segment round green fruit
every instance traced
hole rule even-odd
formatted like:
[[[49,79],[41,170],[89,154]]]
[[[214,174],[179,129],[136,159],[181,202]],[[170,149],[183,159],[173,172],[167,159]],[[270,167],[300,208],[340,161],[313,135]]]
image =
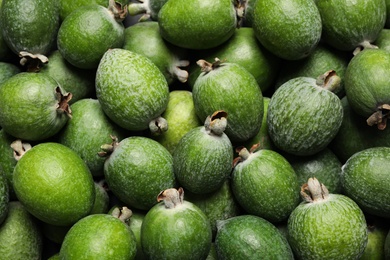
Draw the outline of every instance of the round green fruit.
[[[109,0],[60,0],[59,3],[59,14],[62,22],[70,13],[71,13],[82,6],[94,4],[99,4],[105,7],[109,6]]]
[[[84,216],[88,215],[92,208],[95,197],[95,188],[91,173],[85,163],[76,152],[61,144],[57,143],[45,142],[34,146],[21,157],[14,169],[13,176],[13,183],[16,196],[31,214],[44,222],[55,225],[64,226],[73,224]]]

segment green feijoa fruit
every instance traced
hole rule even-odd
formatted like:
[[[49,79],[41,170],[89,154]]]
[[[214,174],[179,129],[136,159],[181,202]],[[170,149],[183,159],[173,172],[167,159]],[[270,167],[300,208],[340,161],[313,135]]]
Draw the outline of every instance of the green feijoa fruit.
[[[142,223],[146,214],[146,213],[139,211],[137,211],[133,210],[130,218],[128,222],[128,224],[133,233],[135,237],[137,250],[135,259],[140,260],[146,259],[144,255],[142,250],[141,239],[141,231]]]
[[[5,40],[4,39],[3,35],[1,32],[2,29],[0,29],[0,60],[4,62],[4,61],[8,62],[12,60],[16,57],[17,57],[8,46]],[[1,18],[0,21],[0,28],[2,28],[1,22]],[[0,5],[1,7],[1,3]]]
[[[125,40],[122,48],[145,56],[151,60],[160,70],[164,75],[169,85],[173,83],[177,79],[182,82],[186,82],[188,77],[188,72],[179,68],[189,64],[189,61],[183,59],[186,54],[185,50],[179,47],[173,45],[165,41],[161,36],[158,22],[154,21],[144,21],[125,28]]]
[[[7,217],[0,227],[0,253],[2,259],[41,259],[43,246],[43,237],[36,220],[25,208],[19,201],[11,201],[9,204],[9,212]]]
[[[343,111],[340,99],[331,91],[339,85],[341,79],[332,71],[325,74],[323,78],[319,77],[317,80],[309,77],[300,77],[292,79],[288,81],[278,88],[272,96],[268,107],[267,120],[268,132],[272,140],[276,147],[284,151],[292,154],[305,156],[314,154],[324,149],[332,140],[339,130],[343,117]]]
[[[321,37],[322,26],[320,14],[313,0],[272,0],[270,1],[256,1],[254,5],[253,16],[253,28],[256,36],[263,46],[277,56],[287,60],[297,60],[309,56],[317,45]]]
[[[210,62],[214,61],[215,56],[230,63],[237,63],[243,67],[254,76],[259,86],[263,93],[273,84],[279,70],[280,60],[279,58],[271,53],[262,46],[257,40],[253,29],[248,27],[238,28],[230,39],[218,47],[197,52],[197,56]],[[190,74],[188,83],[193,86],[197,78],[201,72],[201,68],[195,64],[189,69]]]
[[[378,47],[380,49],[387,50],[385,51],[390,51],[390,29],[385,28],[383,29],[382,29],[374,43],[374,45]]]
[[[217,111],[207,118],[203,126],[196,127],[185,134],[179,142],[173,154],[173,167],[176,178],[180,185],[185,189],[198,194],[203,194],[213,192],[220,188],[229,176],[231,171],[233,156],[233,147],[228,136],[224,133],[227,123],[227,114],[223,111]]]
[[[98,182],[94,181],[95,191],[95,197],[93,206],[89,214],[104,214],[108,212],[109,208],[109,196],[108,194],[106,185],[104,180],[102,180]]]
[[[316,78],[320,75],[324,73],[325,71],[334,70],[340,78],[341,82],[339,88],[334,91],[339,97],[345,95],[344,88],[344,77],[347,66],[350,59],[348,53],[335,49],[321,42],[313,51],[309,56],[303,59],[295,61],[284,61],[281,66],[280,72],[276,80],[276,88],[280,87],[284,83],[291,79],[302,76]]]
[[[57,245],[61,245],[63,241],[65,236],[73,224],[68,226],[58,226],[50,224],[43,222],[41,222],[41,229],[43,234],[46,239],[46,241],[48,241],[52,242]]]
[[[279,222],[287,219],[291,212],[298,204],[300,200],[299,193],[299,186],[297,177],[291,165],[283,156],[276,152],[271,150],[261,149],[257,151],[249,151],[243,147],[239,152],[239,156],[235,161],[235,166],[232,173],[231,185],[233,193],[239,204],[250,214],[261,217],[273,223]]]
[[[390,259],[390,231],[389,231],[386,236],[384,248],[385,254],[385,259],[387,259],[385,260]]]
[[[66,123],[71,113],[68,102],[71,98],[71,93],[65,93],[61,86],[52,78],[44,74],[38,73],[21,72],[11,77],[0,85],[0,124],[5,131],[16,138],[35,141],[42,140],[53,136],[59,132]]]
[[[124,24],[121,22],[123,18],[117,15],[117,7],[114,2],[108,7],[104,7],[98,4],[83,6],[77,9],[66,17],[62,23],[58,31],[57,42],[58,49],[64,58],[75,67],[83,69],[96,69],[102,57],[107,50],[113,48],[122,48],[124,41]]]
[[[119,141],[126,137],[126,134],[124,130],[114,123],[105,115],[99,102],[97,99],[82,99],[71,105],[72,117],[57,136],[58,142],[72,149],[85,161],[93,176],[103,176],[103,171],[105,158],[98,155],[101,150],[101,145],[112,141],[111,136],[115,136]]]
[[[212,236],[210,224],[205,214],[194,204],[183,199],[184,193],[180,187],[179,190],[173,188],[162,191],[158,196],[158,201],[162,201],[149,210],[143,220],[141,228],[141,241],[143,252],[147,259],[205,259],[210,251]]]
[[[342,168],[341,181],[344,193],[356,202],[361,207],[363,211],[376,216],[389,218],[390,214],[390,197],[388,191],[390,188],[390,175],[388,171],[390,164],[389,160],[390,156],[390,147],[374,147],[372,148],[368,148],[356,153],[349,158]]]
[[[78,100],[85,98],[89,98],[94,96],[95,90],[95,80],[96,70],[82,70],[72,65],[64,59],[59,50],[55,50],[49,54],[48,58],[50,62],[41,68],[40,73],[48,75],[55,79],[66,91],[72,93],[72,98],[69,103],[70,105]]]
[[[387,28],[390,28],[390,2],[389,0],[385,0],[386,6],[386,19],[385,26],[383,27]]]
[[[341,180],[342,164],[335,154],[328,148],[325,149],[313,155],[309,156],[303,156],[286,155],[286,159],[289,161],[295,172],[298,178],[299,185],[301,186],[307,182],[310,177],[315,177],[319,181],[325,185],[330,193],[336,193],[338,194],[342,192]]]
[[[7,216],[8,212],[9,196],[9,192],[8,183],[6,177],[3,172],[0,171],[0,225],[2,224],[4,220]]]
[[[126,223],[113,215],[105,214],[95,214],[84,217],[73,225],[66,235],[60,249],[60,259],[130,259],[128,260],[135,259],[136,251],[136,243],[134,235]]]
[[[191,91],[185,90],[172,90],[169,94],[169,100],[166,109],[162,115],[162,117],[166,119],[168,124],[168,130],[164,132],[159,135],[154,135],[152,138],[156,140],[161,144],[162,144],[172,155],[180,140],[187,132],[196,127],[201,126],[201,123],[197,116],[195,112],[194,103]]]
[[[58,143],[44,142],[34,146],[21,157],[14,169],[13,176],[13,183],[15,192],[17,197],[30,213],[42,221],[50,224],[62,226],[71,225],[83,217],[89,214],[92,208],[95,197],[95,188],[92,176],[86,164],[77,153],[65,146]]]
[[[260,217],[251,215],[241,215],[218,222],[218,229],[215,243],[218,259],[222,260],[257,259],[294,259],[293,253],[286,239],[272,223]]]
[[[156,125],[156,120],[165,110],[169,100],[169,88],[166,80],[163,74],[153,62],[146,57],[128,50],[120,49],[111,49],[105,53],[101,61],[97,70],[96,81],[96,93],[102,107],[107,116],[120,126],[131,131],[137,131],[149,129],[150,125]]]
[[[219,60],[212,64],[203,60],[198,60],[198,63],[204,71],[198,77],[194,85],[192,90],[196,114],[202,122],[210,115],[216,111],[221,110],[225,111],[229,116],[227,127],[225,133],[233,143],[246,141],[256,135],[260,129],[262,121],[264,108],[262,92],[253,75],[240,65],[235,63],[222,62]]]
[[[388,83],[390,79],[388,72],[390,68],[390,53],[381,49],[365,49],[353,57],[349,63],[345,73],[345,89],[348,100],[351,107],[356,113],[367,119],[367,124],[371,126],[376,124],[378,129],[382,130],[386,127],[386,123],[390,108],[389,84]]]
[[[375,41],[384,26],[386,18],[386,5],[384,0],[318,0],[316,3],[321,16],[323,25],[322,36],[323,40],[328,44],[340,50],[347,51],[352,51],[358,47],[371,47],[371,42]]]
[[[357,204],[349,197],[339,194],[329,194],[325,186],[320,184],[318,180],[314,178],[310,178],[305,186],[302,187],[302,198],[305,200],[295,208],[288,220],[288,241],[296,257],[300,259],[359,259],[365,248],[368,240],[367,229],[367,225],[364,214]]]
[[[61,21],[63,21],[70,13],[79,8],[86,5],[97,4],[99,4],[105,7],[109,6],[109,0],[60,0],[59,3],[59,13]]]
[[[385,259],[385,255],[384,248],[386,236],[389,231],[389,227],[388,222],[386,219],[375,217],[366,214],[367,227],[368,233],[368,240],[367,245],[363,253],[359,259],[364,260],[378,260]]]
[[[209,219],[212,230],[213,237],[214,239],[217,232],[217,221],[224,220],[236,216],[240,215],[242,210],[235,199],[232,191],[230,186],[230,182],[228,178],[219,189],[211,193],[205,194],[195,194],[190,192],[186,190],[186,200],[193,203],[201,209]]]
[[[390,129],[386,128],[380,132],[377,129],[367,125],[365,118],[355,113],[349,104],[347,97],[346,96],[341,99],[344,114],[342,123],[338,132],[332,141],[329,145],[329,148],[335,153],[342,163],[344,163],[354,154],[367,148],[382,146],[390,147]]]
[[[244,10],[243,21],[243,25],[247,27],[252,27],[253,25],[253,19],[254,7],[257,0],[248,0],[244,2]]]
[[[2,83],[12,76],[21,72],[20,68],[13,64],[14,63],[6,62],[0,62],[0,84]]]
[[[114,142],[112,152],[106,160],[104,166],[104,176],[110,190],[115,195],[128,206],[143,210],[148,210],[156,203],[156,195],[162,190],[177,186],[173,170],[173,162],[172,155],[160,144],[156,141],[142,136],[133,136],[124,139],[119,142]]]
[[[168,1],[166,0],[140,0],[142,1],[138,1],[130,2],[128,5],[128,14],[132,16],[141,15],[140,19],[138,20],[142,22],[148,20],[157,21],[158,19],[158,14],[163,5]]]
[[[1,27],[3,38],[11,50],[16,54],[22,57],[21,64],[24,64],[31,59],[38,61],[38,65],[40,62],[47,63],[47,59],[44,55],[48,54],[55,46],[55,42],[60,24],[58,11],[56,3],[50,0],[33,0],[28,2],[21,0],[3,0],[0,11]],[[30,63],[32,71],[33,70],[37,69],[35,62]]]
[[[206,49],[215,47],[221,44],[230,38],[234,34],[237,21],[235,8],[232,0],[193,0],[187,1],[185,5],[179,0],[172,0],[163,5],[158,14],[158,21],[162,37],[169,42],[177,46],[188,49]]]

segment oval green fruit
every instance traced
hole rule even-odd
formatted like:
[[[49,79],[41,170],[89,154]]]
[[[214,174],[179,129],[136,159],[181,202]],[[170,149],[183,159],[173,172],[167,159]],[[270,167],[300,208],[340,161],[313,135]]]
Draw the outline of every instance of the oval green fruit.
[[[309,56],[317,45],[321,37],[322,26],[320,14],[313,0],[272,0],[270,1],[256,1],[254,5],[253,14],[253,22],[252,26],[258,39],[264,47],[277,56],[287,60],[297,60]]]
[[[69,14],[82,6],[94,4],[99,4],[105,7],[109,6],[109,0],[60,0],[59,3],[59,14],[62,22]]]
[[[144,56],[124,49],[111,49],[105,53],[101,61],[97,70],[96,81],[96,95],[104,111],[110,119],[123,128],[133,131],[145,130],[149,128],[149,123],[161,115],[165,110],[169,100],[169,88],[165,77],[154,63]]]
[[[91,173],[84,161],[80,158],[78,154],[69,148],[59,143],[44,142],[34,146],[21,157],[14,169],[13,176],[14,189],[17,197],[31,214],[44,222],[55,225],[64,226],[73,224],[84,216],[88,215],[92,208],[95,197],[95,188]]]
[[[294,259],[292,251],[286,239],[273,224],[262,218],[251,215],[241,215],[218,222],[218,229],[215,243],[218,259],[222,260],[257,259]]]
[[[390,214],[390,197],[387,192],[390,188],[390,176],[387,169],[389,169],[390,165],[389,161],[390,155],[390,147],[376,147],[363,150],[351,156],[343,166],[342,171],[341,180],[344,192],[348,196],[356,202],[361,207],[364,212],[381,217],[389,218]]]
[[[385,253],[384,248],[386,236],[389,231],[389,226],[386,219],[382,218],[379,218],[366,214],[367,227],[368,233],[368,242],[366,247],[360,259],[361,260],[376,260],[385,259]]]

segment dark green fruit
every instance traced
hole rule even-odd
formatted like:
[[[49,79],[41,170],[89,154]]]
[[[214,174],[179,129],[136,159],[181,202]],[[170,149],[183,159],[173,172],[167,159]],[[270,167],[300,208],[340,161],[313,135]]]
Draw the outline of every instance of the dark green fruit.
[[[94,4],[99,4],[105,7],[109,6],[109,0],[60,0],[59,3],[59,14],[62,21],[72,12],[82,6]]]
[[[107,116],[120,126],[126,129],[134,131],[144,130],[150,128],[149,124],[153,121],[152,125],[156,125],[155,121],[165,110],[169,100],[169,90],[167,82],[164,76],[155,64],[143,55],[122,49],[111,49],[105,53],[101,61],[97,70],[96,81],[96,91],[97,97],[103,109]]]
[[[68,104],[72,104],[78,100],[85,98],[88,98],[93,96],[95,92],[95,78],[96,70],[81,70],[72,65],[64,59],[59,50],[54,50],[56,51],[51,52],[48,58],[50,62],[41,68],[40,73],[48,75],[55,79],[62,87],[66,91],[72,93],[72,98]]]
[[[390,231],[389,231],[386,236],[384,248],[385,254],[385,259],[387,259],[385,260],[390,259]]]
[[[196,113],[202,122],[210,115],[216,111],[221,110],[225,111],[229,116],[227,127],[225,133],[233,143],[238,142],[243,142],[256,135],[260,129],[263,116],[263,96],[256,80],[253,75],[240,65],[234,63],[222,62],[219,60],[212,64],[199,59],[198,63],[204,71],[200,74],[195,83],[192,90]]]
[[[344,193],[356,202],[361,207],[363,211],[376,216],[389,218],[390,214],[390,198],[388,195],[388,191],[390,188],[390,174],[387,173],[390,166],[389,158],[390,158],[390,147],[376,147],[363,150],[351,156],[344,165],[342,169],[341,181],[342,183]]]
[[[219,221],[217,226],[218,228],[217,235],[215,241],[216,250],[218,255],[218,259],[222,260],[257,259],[294,259],[292,251],[286,239],[273,224],[262,218],[251,215],[240,215],[223,221]]]
[[[173,154],[173,166],[176,179],[183,188],[197,194],[203,194],[213,192],[220,188],[230,175],[233,158],[233,147],[228,137],[224,132],[227,122],[227,114],[223,111],[216,111],[213,115],[208,117],[203,126],[196,127],[185,134],[179,142]]]
[[[7,216],[8,212],[9,196],[9,190],[6,176],[5,175],[1,170],[0,173],[0,225],[2,224],[4,220]]]
[[[155,21],[144,21],[146,22],[137,23],[125,29],[125,40],[122,48],[145,56],[151,60],[160,70],[164,75],[168,83],[171,84],[177,79],[182,82],[186,82],[188,77],[188,73],[178,67],[186,67],[190,62],[186,60],[182,60],[185,55],[185,50],[176,46],[170,44],[163,39],[160,33],[159,23]]]
[[[388,72],[390,68],[390,53],[381,49],[365,49],[352,58],[348,65],[345,75],[345,89],[349,104],[354,111],[365,118],[369,126],[377,125],[378,129],[383,130],[386,126],[387,117],[389,116],[390,104],[389,85],[388,83],[390,79]]]
[[[120,22],[124,19],[115,14],[118,12],[117,6],[104,7],[97,4],[80,7],[66,17],[66,19],[62,22],[58,32],[57,41],[58,49],[64,58],[75,67],[83,69],[94,69],[98,67],[101,58],[108,49],[122,47],[124,42],[124,25]]]
[[[304,201],[295,208],[289,217],[288,222],[288,241],[295,255],[299,259],[359,259],[365,248],[368,240],[367,231],[367,226],[364,214],[357,204],[353,200],[346,196],[339,194],[329,194],[325,186],[319,183],[317,179],[310,178],[307,184],[302,187],[301,195]]]
[[[0,254],[2,259],[41,259],[43,246],[42,237],[37,221],[23,206],[19,201],[13,201],[9,203],[9,212],[7,217],[3,224],[0,227]]]
[[[233,193],[240,205],[249,213],[263,218],[274,223],[282,221],[288,218],[293,209],[299,204],[299,187],[297,177],[292,167],[285,158],[275,151],[263,149],[249,152],[246,148],[240,150],[238,159],[236,159],[236,165],[233,170],[231,183]]]
[[[256,1],[253,8],[253,28],[257,38],[265,48],[277,56],[287,60],[296,60],[301,59],[310,55],[317,45],[321,37],[322,26],[320,14],[313,0],[272,0],[270,1]]]
[[[190,49],[206,49],[218,46],[230,38],[235,31],[237,21],[235,8],[231,0],[188,0],[184,6],[181,0],[172,0],[163,5],[158,14],[158,21],[162,37],[169,42],[180,47]]]
[[[63,226],[70,225],[85,216],[91,211],[95,197],[95,188],[91,173],[84,161],[80,158],[76,152],[61,144],[55,143],[45,142],[34,146],[21,157],[14,169],[13,176],[14,189],[17,197],[31,214],[44,222],[55,225]]]
[[[98,100],[94,99],[82,99],[71,105],[72,117],[64,127],[57,137],[58,142],[74,150],[86,163],[94,176],[102,176],[105,158],[98,155],[101,150],[101,145],[112,141],[111,135],[121,140],[126,137],[125,131],[110,120],[104,113]]]
[[[8,188],[10,197],[14,199],[13,180],[13,172],[14,168],[17,163],[17,159],[15,158],[14,153],[17,155],[21,154],[27,149],[31,148],[30,144],[19,142],[19,146],[20,145],[16,151],[14,149],[11,145],[16,139],[8,134],[2,129],[0,129],[0,174],[2,174],[7,181]]]
[[[390,29],[383,28],[385,29],[382,29],[374,43],[374,45],[378,47],[379,49],[383,49],[387,51],[390,51]]]
[[[386,219],[381,218],[377,218],[366,214],[367,227],[368,233],[368,242],[366,247],[360,259],[361,260],[380,260],[385,259],[385,255],[384,248],[386,236],[389,231],[389,226]]]
[[[0,84],[12,76],[20,72],[20,68],[13,64],[8,62],[0,62]]]
[[[322,19],[323,28],[322,35],[323,40],[330,45],[340,50],[347,51],[352,51],[356,48],[369,46],[377,37],[384,26],[386,18],[386,5],[384,0],[318,0],[316,3]]]
[[[60,259],[77,259],[81,260],[86,259],[135,259],[136,251],[136,243],[134,235],[128,225],[116,217],[108,214],[95,214],[84,217],[73,225],[66,235],[60,249]]]
[[[135,237],[137,250],[135,259],[140,260],[146,259],[144,255],[142,250],[141,239],[141,229],[143,220],[146,214],[146,213],[139,211],[135,211],[133,210],[130,218],[128,221],[129,228],[131,229]]]
[[[26,140],[42,140],[51,137],[60,131],[67,121],[71,112],[69,109],[68,101],[72,98],[70,93],[64,93],[63,89],[58,84],[54,79],[44,74],[38,73],[21,72],[11,77],[0,85],[0,124],[5,131],[14,137]]]
[[[93,206],[89,214],[104,214],[108,212],[109,208],[109,196],[107,190],[105,186],[105,180],[98,182],[95,181],[95,197]]]
[[[141,228],[141,240],[143,252],[147,259],[153,260],[154,259],[205,259],[210,250],[212,239],[211,229],[209,221],[204,213],[196,206],[190,202],[183,200],[184,193],[182,189],[169,189],[162,192],[158,195],[158,201],[162,201],[149,210],[144,218]]]
[[[334,87],[339,85],[339,77],[331,72],[322,80],[318,80],[308,77],[299,77],[288,81],[278,88],[276,92],[272,95],[268,109],[267,120],[268,132],[274,144],[280,149],[286,152],[296,155],[312,155],[324,149],[332,140],[337,133],[343,118],[343,112],[341,103],[339,98],[331,91]]]
[[[156,204],[156,195],[162,190],[177,186],[173,170],[173,162],[172,155],[160,144],[156,141],[149,138],[136,136],[123,139],[120,143],[114,142],[113,151],[106,160],[104,166],[104,173],[109,189],[122,201],[130,207],[143,210],[149,210],[152,206]]]

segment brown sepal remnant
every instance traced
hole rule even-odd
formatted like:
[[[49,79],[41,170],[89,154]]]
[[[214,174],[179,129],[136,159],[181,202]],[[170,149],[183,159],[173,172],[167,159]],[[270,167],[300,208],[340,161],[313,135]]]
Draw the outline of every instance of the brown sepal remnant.
[[[261,149],[261,144],[259,143],[257,143],[253,145],[252,146],[249,151],[248,151],[246,147],[242,146],[236,147],[235,151],[238,153],[238,157],[234,158],[232,168],[234,168],[238,163],[243,161],[247,159],[250,154],[254,153],[258,150]]]
[[[196,63],[201,69],[201,71],[207,73],[213,70],[218,67],[220,67],[225,60],[220,60],[219,58],[215,58],[215,61],[212,63],[202,59],[198,60]]]
[[[45,55],[39,54],[33,54],[26,51],[21,51],[20,53],[19,51],[20,63],[21,65],[27,67],[27,72],[39,72],[41,68],[44,64],[48,63],[49,60],[48,59]]]
[[[172,188],[164,190],[159,193],[157,197],[157,202],[159,202],[163,201],[165,205],[166,208],[170,209],[175,207],[178,205],[183,203],[184,199],[184,191],[182,187],[177,188],[179,189]]]
[[[112,143],[108,144],[103,144],[100,148],[103,150],[97,153],[99,157],[108,157],[114,150],[119,144],[118,138],[116,136],[110,135],[111,140],[112,138]]]
[[[22,142],[22,140],[18,139],[14,141],[10,144],[10,146],[13,150],[13,153],[15,160],[19,161],[22,156],[29,150],[33,147],[28,143]]]
[[[109,0],[109,4],[108,8],[110,12],[111,11],[114,16],[115,20],[118,22],[122,22],[126,17],[128,13],[128,7],[126,4],[122,5],[121,3],[117,2],[114,0]]]
[[[369,126],[374,126],[372,125],[376,124],[378,129],[380,130],[384,130],[386,127],[387,120],[390,116],[390,105],[388,104],[383,104],[378,107],[377,111],[372,114],[366,121]]]
[[[66,115],[70,118],[72,117],[72,113],[70,107],[69,102],[72,98],[72,93],[67,93],[63,94],[60,87],[58,85],[55,89],[56,97],[57,95],[58,104],[57,111],[59,111],[61,113],[66,113]]]
[[[324,185],[318,181],[315,177],[308,179],[307,183],[306,183],[301,186],[301,190],[300,193],[303,200],[307,202],[313,202],[327,199],[328,195],[329,197],[329,192],[325,185]]]

